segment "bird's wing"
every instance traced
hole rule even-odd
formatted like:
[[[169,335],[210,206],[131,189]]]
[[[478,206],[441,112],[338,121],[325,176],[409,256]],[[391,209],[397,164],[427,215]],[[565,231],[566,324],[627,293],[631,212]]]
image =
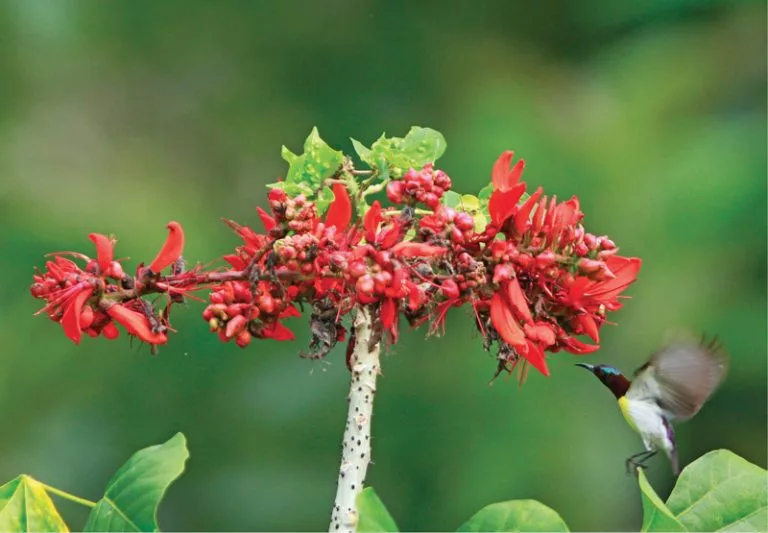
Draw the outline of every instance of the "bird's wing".
[[[655,400],[669,419],[688,420],[697,413],[704,403],[725,377],[728,366],[728,358],[715,341],[708,344],[687,340],[681,340],[664,347],[653,355],[648,362],[637,370],[627,395],[631,399]]]

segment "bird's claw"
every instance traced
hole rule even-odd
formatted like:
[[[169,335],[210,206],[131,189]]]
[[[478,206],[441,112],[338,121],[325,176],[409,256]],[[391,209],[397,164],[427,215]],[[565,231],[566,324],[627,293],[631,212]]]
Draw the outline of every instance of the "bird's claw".
[[[648,466],[639,462],[635,461],[631,459],[627,459],[625,462],[626,475],[629,476],[634,474],[634,478],[639,476],[639,470],[642,469],[644,470],[648,468]]]

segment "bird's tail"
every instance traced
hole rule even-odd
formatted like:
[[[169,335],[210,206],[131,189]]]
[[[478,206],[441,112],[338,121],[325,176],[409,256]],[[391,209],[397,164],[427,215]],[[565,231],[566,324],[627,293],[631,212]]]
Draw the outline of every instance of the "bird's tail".
[[[677,479],[680,473],[679,461],[675,439],[674,430],[670,422],[664,417],[662,417],[667,434],[667,442],[665,448],[666,453],[670,461],[673,474]]]
[[[669,458],[673,474],[677,478],[680,473],[679,461],[676,447],[673,447],[668,453]]]

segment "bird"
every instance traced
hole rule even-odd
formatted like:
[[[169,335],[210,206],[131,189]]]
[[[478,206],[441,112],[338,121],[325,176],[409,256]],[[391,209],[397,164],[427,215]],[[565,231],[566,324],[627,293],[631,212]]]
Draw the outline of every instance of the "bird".
[[[716,337],[708,342],[703,338],[699,341],[686,337],[676,339],[653,353],[647,362],[636,370],[631,381],[616,368],[602,364],[595,365],[580,363],[575,364],[592,372],[616,397],[620,410],[626,421],[642,438],[645,450],[628,458],[625,463],[628,475],[633,465],[637,476],[638,468],[646,468],[645,462],[662,450],[668,456],[674,477],[679,477],[680,470],[674,430],[671,422],[688,420],[698,413],[704,404],[723,381],[728,371],[729,359]]]

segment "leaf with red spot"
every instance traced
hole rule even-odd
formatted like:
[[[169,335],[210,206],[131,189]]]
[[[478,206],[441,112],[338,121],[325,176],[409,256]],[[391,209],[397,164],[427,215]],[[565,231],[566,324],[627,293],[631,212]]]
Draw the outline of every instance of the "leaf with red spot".
[[[335,226],[339,230],[346,229],[351,220],[352,212],[352,205],[346,187],[340,183],[335,183],[333,186],[334,199],[329,207],[326,218],[326,226]]]
[[[492,324],[503,340],[508,344],[512,346],[518,346],[525,343],[525,336],[522,330],[515,320],[514,314],[504,298],[498,292],[493,295],[490,305],[490,316]]]
[[[76,344],[80,343],[82,333],[81,322],[81,314],[85,303],[91,295],[93,291],[93,286],[88,286],[71,297],[67,303],[61,320],[61,324],[67,337],[71,339]]]
[[[182,227],[178,222],[172,221],[167,224],[169,233],[165,242],[155,258],[149,266],[149,269],[153,272],[158,273],[176,261],[181,256],[184,245],[184,233]]]
[[[97,252],[97,261],[102,274],[106,273],[111,267],[114,251],[114,241],[104,235],[96,233],[89,234],[89,239],[95,244]]]

